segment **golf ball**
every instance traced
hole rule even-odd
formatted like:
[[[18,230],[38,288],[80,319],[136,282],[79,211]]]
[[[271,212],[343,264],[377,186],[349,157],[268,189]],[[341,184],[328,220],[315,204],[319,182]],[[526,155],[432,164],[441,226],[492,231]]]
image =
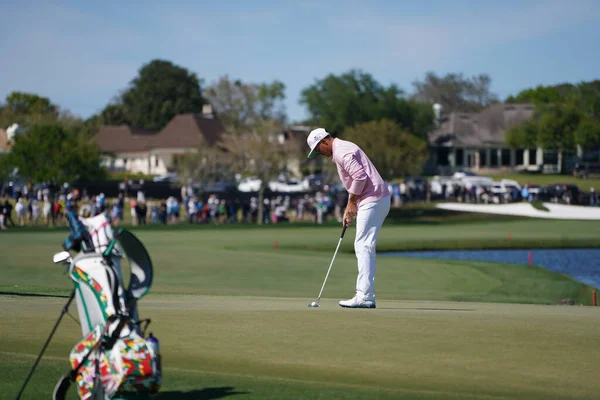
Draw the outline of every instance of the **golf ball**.
[[[317,307],[318,306],[317,302],[313,302],[309,305],[312,307]]]

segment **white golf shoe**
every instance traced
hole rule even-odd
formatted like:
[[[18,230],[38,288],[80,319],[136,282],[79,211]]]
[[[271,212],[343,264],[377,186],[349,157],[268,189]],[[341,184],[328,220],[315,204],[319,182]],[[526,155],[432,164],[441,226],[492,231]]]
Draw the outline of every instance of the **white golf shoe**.
[[[356,295],[352,299],[340,301],[339,304],[341,307],[348,308],[372,308],[372,309],[376,308],[376,304],[375,299],[366,299]]]

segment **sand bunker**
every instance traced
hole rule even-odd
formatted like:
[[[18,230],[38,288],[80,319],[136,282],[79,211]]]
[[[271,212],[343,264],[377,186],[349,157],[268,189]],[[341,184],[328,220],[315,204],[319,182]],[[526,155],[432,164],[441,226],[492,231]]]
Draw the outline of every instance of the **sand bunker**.
[[[537,209],[528,203],[494,204],[477,204],[455,203],[443,203],[437,205],[438,208],[457,211],[486,213],[491,214],[510,215],[539,218],[571,220],[600,220],[600,207],[575,206],[551,203],[542,203],[544,207],[548,209],[548,211]]]

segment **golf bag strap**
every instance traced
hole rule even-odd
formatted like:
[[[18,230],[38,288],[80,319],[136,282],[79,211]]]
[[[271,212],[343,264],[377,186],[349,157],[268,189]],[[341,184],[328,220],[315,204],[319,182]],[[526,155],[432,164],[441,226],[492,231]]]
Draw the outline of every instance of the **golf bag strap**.
[[[118,229],[114,231],[113,237],[106,248],[103,253],[103,256],[106,258],[110,257],[113,253],[114,248],[117,243],[117,239],[120,234],[122,231],[122,229]]]
[[[121,310],[121,305],[119,295],[119,287],[120,283],[118,277],[118,275],[110,259],[106,257],[104,260],[106,264],[106,271],[107,277],[111,285],[112,298],[115,309],[118,314],[123,313],[127,310]]]
[[[106,342],[104,348],[108,350],[112,349],[120,335],[120,334],[129,318],[126,316],[118,313],[118,316],[114,316],[110,318],[107,322],[107,327],[111,323],[118,318],[119,320],[117,326],[109,338]]]
[[[102,254],[103,257],[106,263],[107,269],[111,271],[113,282],[118,282],[118,277],[113,264],[112,260],[114,247],[117,242],[117,238],[121,230],[117,230],[109,243],[107,247]],[[117,305],[119,309],[118,313],[124,313],[129,310],[120,310],[121,305],[118,293],[118,287],[116,284],[112,284],[112,291],[113,303],[117,309]],[[109,274],[107,271],[107,275]]]

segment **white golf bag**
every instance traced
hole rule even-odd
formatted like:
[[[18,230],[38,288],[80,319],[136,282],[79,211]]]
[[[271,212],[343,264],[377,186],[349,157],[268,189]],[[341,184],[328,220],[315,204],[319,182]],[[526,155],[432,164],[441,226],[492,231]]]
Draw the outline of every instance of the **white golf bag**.
[[[83,399],[145,399],[158,392],[162,379],[158,341],[151,335],[144,339],[145,329],[151,320],[139,321],[137,303],[149,290],[152,282],[152,264],[147,251],[135,235],[123,229],[118,229],[114,235],[109,222],[104,214],[82,220],[70,212],[68,216],[72,233],[63,245],[64,249],[78,251],[73,257],[66,251],[56,254],[54,262],[69,264],[68,271],[74,286],[74,292],[83,338],[75,345],[70,355],[71,372],[59,381],[54,392],[54,399],[64,399],[70,383],[75,381],[79,397]],[[128,288],[124,287],[120,260],[128,259],[131,274]],[[146,324],[142,331],[141,326],[142,322]]]

